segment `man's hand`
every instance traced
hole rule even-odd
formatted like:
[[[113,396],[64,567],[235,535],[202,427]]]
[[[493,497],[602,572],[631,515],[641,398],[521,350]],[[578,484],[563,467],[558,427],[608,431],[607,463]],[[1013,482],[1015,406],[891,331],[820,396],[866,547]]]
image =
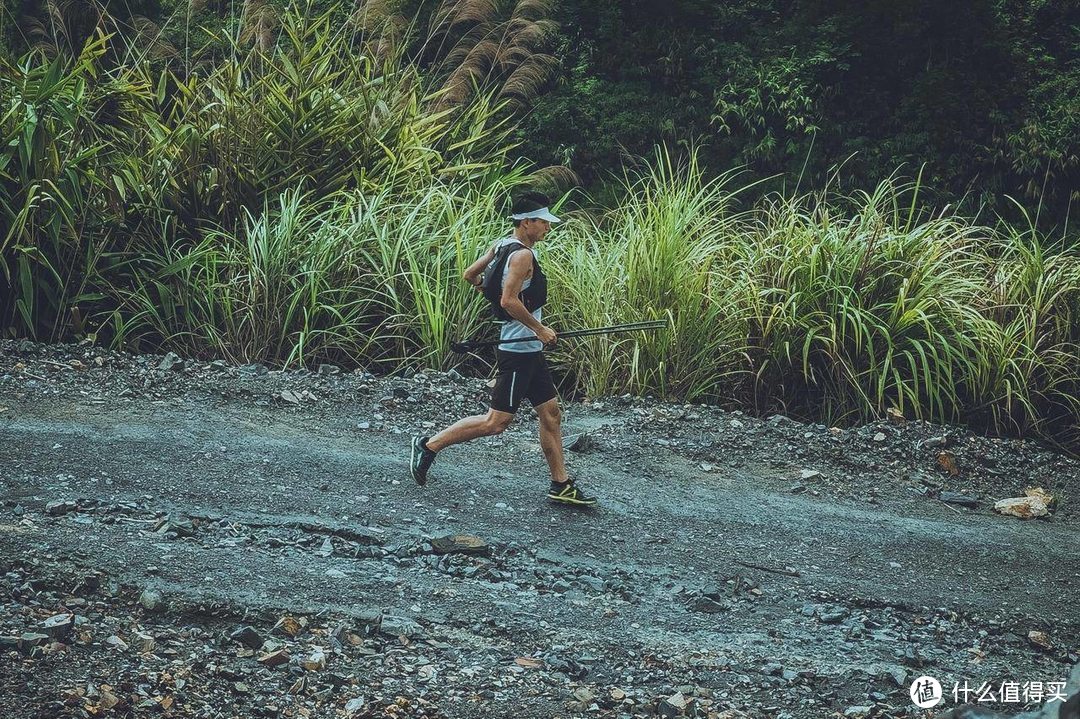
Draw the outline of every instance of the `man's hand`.
[[[546,346],[551,346],[555,345],[557,338],[557,333],[547,326],[542,325],[536,333],[537,338]]]
[[[478,292],[482,292],[482,278],[484,270],[493,259],[495,254],[494,245],[488,251],[467,268],[463,273],[463,279],[475,288]]]

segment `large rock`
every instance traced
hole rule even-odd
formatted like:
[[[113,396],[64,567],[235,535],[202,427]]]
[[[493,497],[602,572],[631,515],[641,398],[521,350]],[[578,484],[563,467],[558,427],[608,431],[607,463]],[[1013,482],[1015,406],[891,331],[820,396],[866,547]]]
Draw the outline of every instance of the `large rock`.
[[[1002,499],[994,504],[994,510],[1002,514],[1018,517],[1025,520],[1049,515],[1049,510],[1042,498],[1035,496]]]
[[[149,589],[145,589],[140,595],[138,600],[140,605],[148,612],[154,612],[162,609],[162,596],[159,592]]]
[[[231,633],[229,638],[251,649],[259,649],[264,645],[264,640],[258,632],[251,626],[242,626]]]
[[[41,623],[41,630],[52,638],[57,641],[64,642],[74,629],[74,615],[69,613],[62,613],[50,617]]]
[[[441,555],[446,554],[463,554],[481,556],[489,556],[492,552],[491,547],[481,538],[470,535],[451,535],[432,539],[431,544],[433,553]]]

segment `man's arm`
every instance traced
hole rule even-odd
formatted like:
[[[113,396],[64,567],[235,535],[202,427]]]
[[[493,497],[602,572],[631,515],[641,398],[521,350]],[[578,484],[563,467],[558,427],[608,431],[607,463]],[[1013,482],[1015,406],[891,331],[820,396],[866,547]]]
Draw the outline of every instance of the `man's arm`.
[[[553,344],[558,337],[555,332],[541,323],[529,312],[519,298],[524,281],[532,274],[533,257],[531,251],[519,250],[511,254],[508,263],[509,270],[503,288],[500,305],[512,318],[517,320],[535,333],[537,337],[546,345]]]
[[[494,258],[495,254],[495,249],[493,245],[488,251],[467,268],[463,273],[463,279],[470,284],[479,290],[481,289],[480,284],[483,271]]]

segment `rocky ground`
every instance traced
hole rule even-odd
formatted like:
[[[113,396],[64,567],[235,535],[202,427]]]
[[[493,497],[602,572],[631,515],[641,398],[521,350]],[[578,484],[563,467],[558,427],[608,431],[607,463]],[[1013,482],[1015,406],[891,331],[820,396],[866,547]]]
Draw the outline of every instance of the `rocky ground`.
[[[167,717],[713,717],[943,717],[958,706],[954,686],[984,689],[980,706],[1013,714],[1061,707],[1038,699],[1034,681],[1051,695],[1078,661],[1080,463],[1029,442],[996,440],[897,417],[852,430],[622,396],[565,406],[570,470],[602,503],[590,513],[549,506],[535,418],[525,411],[509,432],[443,452],[423,489],[407,477],[407,437],[485,408],[486,382],[438,372],[386,379],[332,368],[293,372],[109,352],[93,346],[52,346],[0,341],[0,708],[2,717],[162,716]],[[993,503],[1039,486],[1056,498],[1050,516],[1027,521],[993,512]],[[921,674],[938,678],[946,699],[932,710],[914,706],[908,688]],[[1003,682],[1023,683],[1026,696],[1002,695]]]

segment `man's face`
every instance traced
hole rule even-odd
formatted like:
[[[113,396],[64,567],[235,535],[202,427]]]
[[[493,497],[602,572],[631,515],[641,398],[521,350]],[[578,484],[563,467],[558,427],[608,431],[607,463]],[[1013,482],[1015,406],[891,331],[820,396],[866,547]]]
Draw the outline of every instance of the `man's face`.
[[[523,221],[522,226],[524,227],[528,237],[534,242],[542,241],[551,228],[551,224],[549,221],[537,218],[532,218]]]

